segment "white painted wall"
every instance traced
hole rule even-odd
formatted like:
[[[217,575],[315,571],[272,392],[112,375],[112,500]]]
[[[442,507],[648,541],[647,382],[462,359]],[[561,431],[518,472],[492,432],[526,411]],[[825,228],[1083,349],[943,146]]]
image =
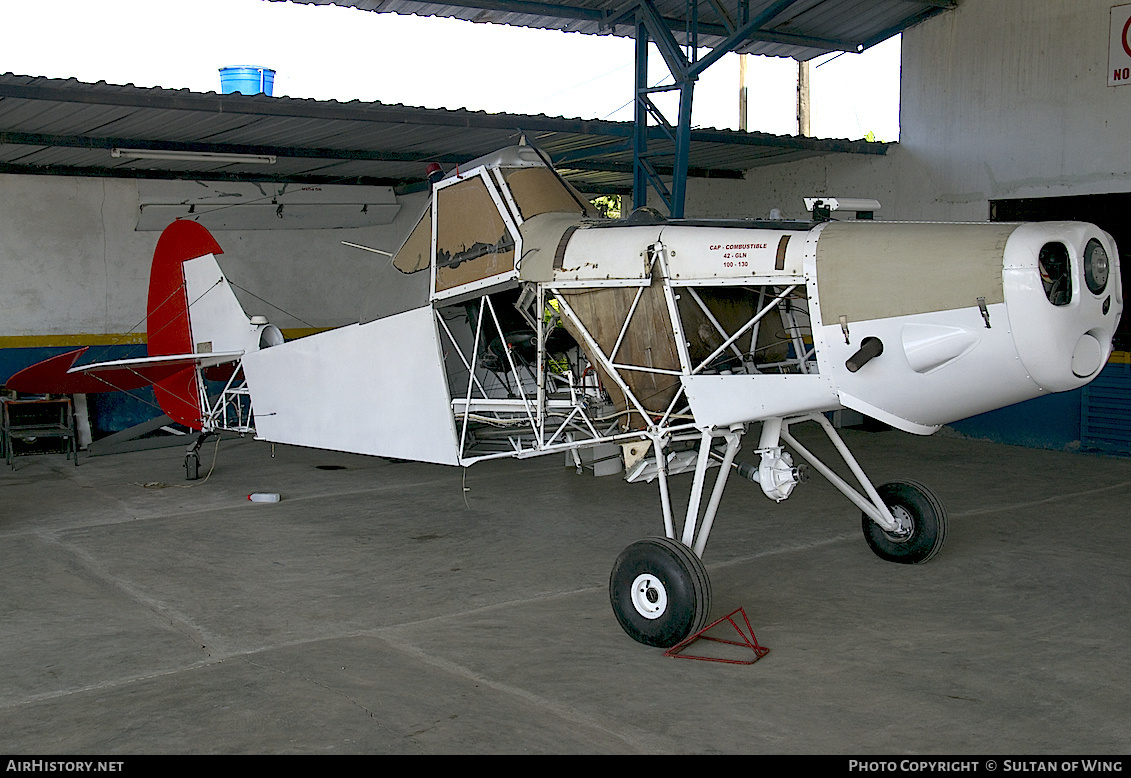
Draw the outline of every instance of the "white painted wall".
[[[98,335],[143,331],[150,262],[160,232],[135,232],[138,214],[138,183],[129,180],[0,174],[0,337]],[[375,306],[401,310],[426,301],[426,283],[393,270],[386,257],[341,245],[342,239],[393,252],[418,218],[424,195],[401,198],[403,206],[391,225],[356,229],[215,231],[214,235],[225,252],[219,262],[233,282],[294,316],[286,315],[236,289],[249,314],[262,314],[282,328],[325,327],[355,322]]]
[[[136,191],[131,183],[107,179],[84,179],[36,176],[0,175],[0,264],[4,280],[0,287],[0,335],[9,336],[128,332],[144,314],[148,270],[139,258],[148,252],[151,257],[156,236],[132,233],[124,227],[132,224],[130,198]]]
[[[886,219],[987,220],[990,199],[1131,192],[1131,85],[1107,87],[1110,8],[1124,0],[963,0],[957,8],[904,32],[902,45],[901,140],[884,158],[863,158],[837,155],[751,170],[743,182],[692,180],[689,184],[688,215],[764,217],[776,206],[788,217],[804,217],[803,196],[875,197],[884,204],[879,216]]]

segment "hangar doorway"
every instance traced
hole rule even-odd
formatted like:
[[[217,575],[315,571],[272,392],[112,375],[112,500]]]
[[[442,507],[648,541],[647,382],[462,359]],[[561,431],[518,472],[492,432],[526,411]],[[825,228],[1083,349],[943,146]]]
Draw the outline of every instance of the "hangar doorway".
[[[994,200],[990,202],[990,220],[1003,222],[1026,221],[1050,221],[1069,220],[1090,222],[1111,234],[1119,247],[1119,258],[1122,270],[1123,300],[1128,304],[1128,293],[1131,278],[1131,193],[1106,194]],[[1115,335],[1115,350],[1122,352],[1131,351],[1131,317],[1126,311]]]
[[[1010,443],[1049,448],[1075,448],[1112,453],[1131,453],[1131,328],[1131,314],[1125,311],[1114,340],[1115,352],[1101,375],[1083,389],[1036,399],[956,423],[954,427],[965,434]],[[1123,298],[1127,306],[1131,279],[1131,206],[1131,193],[990,200],[990,220],[1003,222],[1075,220],[1091,222],[1111,234],[1118,245],[1122,274]]]

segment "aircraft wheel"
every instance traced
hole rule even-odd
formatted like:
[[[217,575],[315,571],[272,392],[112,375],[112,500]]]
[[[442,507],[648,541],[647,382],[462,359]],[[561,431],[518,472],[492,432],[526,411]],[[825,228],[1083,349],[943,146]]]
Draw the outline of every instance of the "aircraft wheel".
[[[939,551],[945,540],[947,529],[947,519],[945,510],[935,494],[921,484],[911,481],[897,481],[878,486],[877,491],[900,525],[900,530],[894,533],[886,531],[865,514],[862,520],[862,527],[865,539],[874,553],[885,560],[905,564],[915,564],[928,561]]]
[[[186,454],[184,464],[186,472],[186,480],[197,480],[199,476],[199,459],[197,454],[195,452]]]
[[[710,608],[710,582],[702,562],[689,548],[677,541],[660,537],[641,540],[627,547],[616,560],[610,578],[610,598],[613,610],[622,628],[636,641],[655,647],[670,647],[706,626]]]

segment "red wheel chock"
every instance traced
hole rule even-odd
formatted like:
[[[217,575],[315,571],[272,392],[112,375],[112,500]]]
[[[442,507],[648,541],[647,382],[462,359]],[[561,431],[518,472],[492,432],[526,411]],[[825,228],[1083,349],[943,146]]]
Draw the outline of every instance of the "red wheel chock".
[[[761,646],[757,641],[747,616],[743,608],[739,608],[719,619],[665,651],[664,656],[670,657],[736,664],[751,665],[769,652],[769,648]],[[744,647],[750,649],[754,655],[753,659],[728,658],[721,656],[711,656],[691,655],[683,653],[686,648],[698,640],[704,640],[726,645]],[[710,636],[705,634],[726,621],[734,628],[741,640],[739,641]],[[741,614],[746,627],[745,633],[734,618],[737,614]]]

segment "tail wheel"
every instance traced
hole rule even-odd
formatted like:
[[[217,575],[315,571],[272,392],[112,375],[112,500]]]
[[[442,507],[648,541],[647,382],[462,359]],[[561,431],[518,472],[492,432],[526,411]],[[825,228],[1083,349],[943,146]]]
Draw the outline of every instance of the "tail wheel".
[[[655,647],[670,647],[706,626],[710,608],[710,582],[701,560],[687,547],[675,540],[657,537],[641,540],[627,547],[616,560],[610,578],[610,600],[615,614],[624,631],[636,641]]]
[[[184,465],[186,472],[186,480],[197,480],[199,477],[199,458],[196,452],[191,452],[185,455]]]
[[[862,527],[865,539],[874,553],[884,560],[905,564],[916,564],[928,561],[939,551],[945,540],[947,529],[947,519],[945,510],[935,494],[921,484],[911,481],[897,481],[878,486],[877,491],[891,511],[899,526],[895,532],[883,529],[865,514],[862,519]]]

